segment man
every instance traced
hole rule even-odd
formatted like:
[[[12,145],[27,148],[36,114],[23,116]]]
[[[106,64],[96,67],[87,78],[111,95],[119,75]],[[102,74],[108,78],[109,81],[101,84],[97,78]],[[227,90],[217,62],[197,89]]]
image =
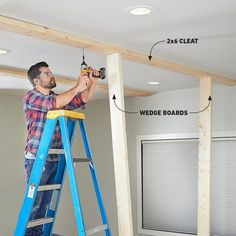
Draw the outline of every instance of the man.
[[[23,101],[25,114],[27,123],[27,132],[28,130],[27,143],[25,149],[25,166],[27,177],[27,183],[28,183],[36,156],[42,134],[46,120],[47,110],[63,109],[72,110],[84,106],[91,98],[94,92],[96,86],[97,78],[95,78],[100,73],[94,69],[89,75],[86,73],[82,73],[77,81],[76,85],[69,90],[61,94],[56,94],[51,90],[57,85],[54,77],[46,62],[40,62],[30,67],[27,74],[30,81],[34,88],[26,93]],[[52,195],[52,191],[45,191],[43,192],[38,192],[36,198],[30,217],[30,220],[41,218],[44,218]],[[50,184],[54,183],[54,178],[57,171],[57,166],[58,156],[54,154],[55,155],[49,155],[41,178],[40,185]],[[59,125],[57,125],[54,133],[51,148],[56,149],[61,148],[62,143],[61,140],[61,135]],[[42,236],[42,225],[27,229],[26,236]]]

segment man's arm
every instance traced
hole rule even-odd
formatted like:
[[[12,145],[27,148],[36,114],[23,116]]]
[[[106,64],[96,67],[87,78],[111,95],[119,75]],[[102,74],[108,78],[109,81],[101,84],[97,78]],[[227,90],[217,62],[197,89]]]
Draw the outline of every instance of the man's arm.
[[[92,98],[92,97],[96,88],[96,86],[97,78],[92,77],[90,80],[90,82],[88,88],[82,92],[82,98],[85,104],[86,103]]]
[[[56,108],[59,109],[64,107],[69,103],[70,103],[73,98],[79,93],[83,92],[87,87],[90,81],[90,80],[87,75],[87,73],[81,73],[81,74],[77,83],[76,86],[75,86],[69,90],[63,93],[56,96]],[[85,104],[88,101],[84,101]]]

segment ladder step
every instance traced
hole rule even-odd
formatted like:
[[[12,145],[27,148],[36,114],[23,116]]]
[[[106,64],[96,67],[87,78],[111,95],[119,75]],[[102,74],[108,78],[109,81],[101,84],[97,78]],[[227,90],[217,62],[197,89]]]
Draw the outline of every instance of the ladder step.
[[[64,154],[64,149],[49,149],[48,155],[49,154]]]
[[[79,162],[92,162],[92,159],[90,158],[83,158],[79,157],[77,158],[73,158],[73,161],[74,163]]]
[[[60,189],[61,188],[61,184],[52,184],[50,185],[41,185],[38,187],[38,191],[42,191],[53,190]]]
[[[35,220],[29,221],[28,226],[27,224],[27,228],[29,228],[40,225],[47,224],[53,222],[53,218],[51,217],[47,217],[45,218],[40,218]]]
[[[107,224],[103,224],[105,225],[98,226],[94,228],[87,231],[86,234],[87,235],[91,235],[104,230],[108,229],[108,228]]]

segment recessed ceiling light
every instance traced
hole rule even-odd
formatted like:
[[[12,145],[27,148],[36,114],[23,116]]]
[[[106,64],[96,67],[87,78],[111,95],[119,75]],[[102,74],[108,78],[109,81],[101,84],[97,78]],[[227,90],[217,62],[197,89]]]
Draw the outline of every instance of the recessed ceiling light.
[[[12,52],[8,49],[0,48],[0,54],[6,54]]]
[[[156,85],[160,84],[160,82],[154,81],[149,81],[148,84],[152,85]]]
[[[153,10],[154,12],[155,8],[151,6],[137,5],[139,6],[134,6],[127,9],[129,13],[133,15],[140,16],[150,14]]]

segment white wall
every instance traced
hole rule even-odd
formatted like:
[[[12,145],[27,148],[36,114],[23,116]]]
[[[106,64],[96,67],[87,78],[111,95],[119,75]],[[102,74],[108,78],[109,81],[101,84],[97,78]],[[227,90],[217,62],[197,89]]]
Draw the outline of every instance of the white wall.
[[[25,175],[23,165],[23,155],[25,140],[25,125],[22,104],[20,96],[4,95],[0,93],[0,108],[1,112],[0,121],[0,154],[2,160],[0,168],[0,185],[1,189],[0,214],[0,235],[8,236],[13,235],[17,217],[23,198],[25,187]],[[88,134],[101,189],[111,228],[114,236],[118,235],[117,217],[113,168],[111,135],[110,126],[109,105],[107,100],[98,100],[90,103],[85,111]],[[170,133],[197,132],[198,128],[198,115],[191,115],[180,117],[165,117],[161,116],[147,117],[143,117],[139,115],[126,114],[127,127],[128,147],[130,171],[131,191],[135,235],[137,235],[137,197],[136,146],[136,135]],[[141,98],[126,98],[126,110],[137,111],[141,109],[180,109],[192,111],[198,110],[199,91],[196,87],[192,89],[180,90],[157,94],[151,97]],[[213,131],[236,130],[236,112],[235,108],[236,102],[236,88],[221,86],[214,86],[213,97]],[[98,223],[99,219],[88,173],[85,167],[76,167],[77,171],[80,189],[82,189],[81,197],[84,204],[85,220],[89,229]],[[76,229],[73,210],[71,202],[71,197],[68,186],[66,183],[62,196],[61,202],[55,227],[55,232],[68,236],[76,235]],[[73,148],[76,155],[81,148],[81,144]],[[75,141],[79,141],[77,136]]]

